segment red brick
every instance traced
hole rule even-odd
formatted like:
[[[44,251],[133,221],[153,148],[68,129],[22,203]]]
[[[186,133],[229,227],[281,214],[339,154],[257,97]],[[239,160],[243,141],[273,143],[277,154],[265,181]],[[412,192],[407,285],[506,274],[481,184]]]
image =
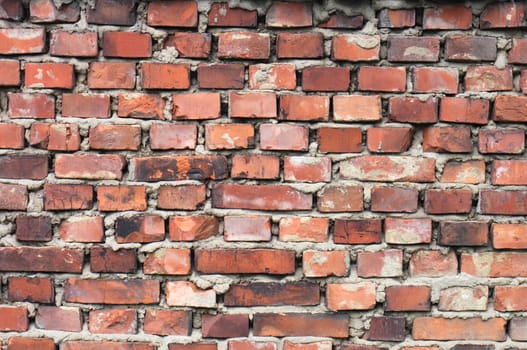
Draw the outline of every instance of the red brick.
[[[92,8],[88,8],[86,12],[87,22],[91,24],[111,25],[132,26],[136,21],[136,3],[132,0],[97,0],[97,4]]]
[[[4,247],[0,248],[0,271],[37,272],[48,272],[81,273],[83,265],[84,254],[82,250],[78,249],[64,249],[48,246],[50,247]]]
[[[0,210],[21,210],[25,211],[27,209],[28,201],[28,193],[26,185],[6,184],[0,184]]]
[[[194,156],[159,156],[132,158],[131,163],[134,169],[134,173],[130,177],[137,181],[145,181],[149,182],[158,181],[195,180],[203,181],[209,179],[224,179],[227,175],[227,159],[223,156],[202,156],[196,155]]]
[[[445,59],[452,61],[464,61],[466,62],[471,61],[475,62],[486,61],[495,61],[497,57],[497,39],[493,37],[489,37],[453,34],[446,36],[445,45]]]
[[[151,26],[174,27],[183,27],[187,28],[196,27],[198,23],[198,5],[196,1],[188,0],[176,1],[178,2],[159,0],[151,2],[148,6],[147,15],[147,24]]]
[[[17,60],[0,60],[0,86],[19,86],[21,82],[20,73],[20,62]]]
[[[8,280],[8,300],[17,302],[49,303],[53,303],[54,299],[54,290],[53,281],[49,278],[41,278],[33,277],[35,278],[21,277],[10,277]]]
[[[490,3],[480,15],[480,28],[504,28],[525,27],[527,24],[526,14],[527,10],[526,4],[522,3]]]
[[[149,63],[151,62],[144,62],[141,67],[142,85],[143,89],[161,89],[165,90],[182,89],[188,89],[190,86],[190,70],[188,64]]]
[[[357,255],[357,273],[359,277],[367,278],[372,277],[397,277],[403,275],[403,250],[383,250],[385,251],[373,252],[359,252]]]
[[[458,97],[444,97],[441,99],[440,120],[445,122],[477,124],[483,125],[488,123],[489,113],[489,101],[484,99],[477,99]]]
[[[203,337],[220,338],[226,338],[247,337],[249,334],[249,314],[218,314],[214,315],[206,314],[202,314],[202,329]]]
[[[95,350],[99,349],[112,350],[155,350],[155,346],[149,343],[133,342],[104,341],[73,341],[69,340],[62,343],[61,346],[61,350]]]
[[[197,137],[197,129],[196,125],[188,124],[153,124],[150,128],[150,148],[153,150],[170,150],[189,149],[193,149],[196,147]]]
[[[98,246],[90,248],[90,268],[92,272],[101,273],[135,273],[137,270],[137,253],[135,249],[124,249],[114,250],[111,248],[99,247]]]
[[[169,344],[169,350],[217,350],[218,347],[216,342],[202,342],[200,343],[191,343],[183,344],[175,343]]]
[[[335,13],[329,14],[329,18],[326,21],[320,22],[318,26],[321,28],[340,29],[358,29],[363,27],[364,21],[364,17],[361,15],[355,15],[349,16],[342,12],[337,10]]]
[[[197,70],[197,74],[198,84],[200,88],[209,89],[241,89],[244,87],[245,79],[245,68],[243,64],[224,64],[218,63],[216,64],[199,64]]]
[[[42,216],[37,216],[17,215],[16,220],[16,230],[15,232],[17,241],[27,241],[46,242],[51,241],[52,237],[52,225],[50,217]]]
[[[173,107],[172,114],[174,119],[187,119],[192,120],[215,119],[220,117],[221,108],[220,103],[220,94],[212,92],[199,92],[195,93],[186,93],[173,95]]]
[[[318,305],[320,302],[320,292],[318,284],[306,282],[271,283],[265,282],[255,282],[247,284],[237,284],[231,285],[224,298],[226,306],[269,306],[292,305],[308,306],[309,305]]]
[[[523,122],[527,121],[527,97],[523,96],[510,96],[502,95],[496,97],[494,105],[494,113],[493,120],[497,122]]]
[[[318,135],[319,151],[325,153],[360,153],[362,150],[362,132],[360,128],[341,128],[321,127],[318,131]]]
[[[371,190],[371,211],[376,212],[404,212],[409,213],[416,212],[418,208],[418,196],[419,192],[415,189],[409,188],[385,187],[373,187]]]
[[[398,181],[411,182],[435,182],[435,159],[427,158],[404,156],[370,156],[369,155],[356,157],[340,163],[340,174],[343,179],[353,179],[365,181],[394,182]]]
[[[208,16],[208,27],[257,27],[257,10],[248,10],[240,8],[230,7],[227,2],[212,3]]]
[[[115,179],[120,180],[123,174],[123,170],[126,163],[123,157],[118,155],[104,154],[78,154],[74,155],[60,154],[55,156],[55,177],[62,178],[98,179]]]
[[[512,38],[512,47],[508,53],[508,62],[516,64],[527,64],[527,59],[525,54],[527,51],[527,39],[523,38]]]
[[[37,94],[15,93],[8,93],[9,105],[8,113],[10,118],[26,118],[39,119],[54,118],[55,114],[55,96],[43,94],[35,93]]]
[[[479,152],[485,154],[522,154],[525,148],[525,134],[523,130],[513,129],[482,129],[479,131],[478,146]]]
[[[277,350],[277,346],[276,343],[272,342],[267,342],[245,341],[229,341],[228,344],[228,350],[259,350],[257,349],[264,350]]]
[[[75,151],[79,150],[81,140],[79,132],[79,128],[77,124],[63,124],[55,123],[49,125],[49,136],[47,148],[48,150],[71,151]]]
[[[470,213],[472,206],[472,191],[469,189],[446,189],[444,190],[436,189],[425,190],[424,207],[425,212],[429,214],[455,214]]]
[[[527,191],[503,191],[487,189],[482,189],[480,192],[478,207],[480,213],[487,214],[516,215],[527,215]]]
[[[260,127],[260,148],[263,150],[280,150],[303,151],[308,150],[308,137],[309,131],[306,127],[289,124],[262,124]]]
[[[492,162],[491,179],[491,184],[496,185],[522,185],[527,184],[527,180],[524,178],[525,171],[527,170],[527,161],[523,160],[495,160]]]
[[[405,127],[371,127],[367,129],[367,147],[370,152],[377,153],[401,153],[407,151],[412,144],[413,134],[413,129]]]
[[[19,21],[24,17],[24,7],[21,1],[17,0],[9,0],[3,1],[0,5],[0,19],[4,19],[8,20]]]
[[[472,9],[463,5],[440,5],[438,6],[425,8],[423,14],[423,29],[438,30],[456,29],[460,30],[464,30],[472,28]]]
[[[358,212],[363,211],[364,207],[363,190],[363,186],[351,185],[328,185],[319,192],[317,198],[317,207],[320,212]]]
[[[252,124],[240,124],[231,123],[227,124],[209,124],[205,126],[205,144],[207,149],[212,150],[231,149],[252,148],[254,145],[254,130]]]
[[[106,125],[100,124],[89,129],[89,144],[91,149],[112,150],[138,150],[141,142],[141,128],[137,125]]]
[[[99,204],[99,211],[126,211],[131,210],[144,211],[147,207],[147,199],[146,188],[143,186],[127,186],[124,185],[120,186],[101,186],[97,188],[97,197]]]
[[[439,60],[440,46],[440,39],[435,37],[423,37],[401,36],[392,36],[388,38],[388,61],[393,62],[436,62]]]
[[[513,89],[512,67],[506,67],[503,69],[499,69],[493,66],[468,66],[465,76],[465,90],[468,91],[484,92],[491,91],[509,91]]]
[[[165,222],[162,217],[153,215],[139,215],[141,216],[121,217],[117,218],[115,228],[115,238],[118,243],[146,243],[165,240]]]
[[[331,92],[342,91],[348,91],[350,84],[350,68],[346,67],[337,67],[315,66],[302,69],[302,89],[305,91],[327,91]]]
[[[279,157],[268,155],[246,154],[235,154],[232,159],[231,177],[236,178],[261,179],[276,179],[279,177],[280,167]]]
[[[229,96],[229,118],[273,118],[277,117],[277,103],[276,96],[273,92],[243,93],[231,92]],[[286,96],[282,96],[283,99]]]
[[[382,116],[381,96],[346,95],[337,95],[333,97],[333,119],[336,121],[373,121],[380,120]]]
[[[449,246],[486,246],[488,242],[488,226],[486,222],[478,222],[464,221],[460,222],[452,221],[442,221],[440,224],[440,235],[438,239],[438,244]]]
[[[38,154],[9,154],[0,156],[0,178],[23,179],[41,180],[46,178],[48,174],[48,159],[46,155]]]
[[[382,67],[364,66],[359,68],[358,73],[358,86],[359,90],[366,91],[393,92],[404,92],[406,89],[406,68],[402,67]],[[383,79],[378,79],[379,75],[383,77]]]
[[[429,311],[431,308],[431,288],[427,286],[399,285],[401,286],[390,286],[386,287],[385,292],[386,303],[385,307],[386,311]]]
[[[339,35],[335,35],[332,39],[332,59],[339,61],[350,61],[354,62],[363,61],[375,61],[379,60],[380,48],[380,36],[376,35],[352,34],[343,34]]]
[[[434,97],[429,97],[425,100],[415,97],[393,97],[389,99],[389,120],[397,122],[405,122],[418,124],[425,123],[436,123],[438,116],[438,99]]]
[[[349,271],[350,259],[347,251],[326,251],[304,250],[302,256],[303,273],[305,277],[319,277],[338,276],[340,277],[349,275]]]
[[[338,219],[334,220],[333,237],[335,244],[372,244],[381,242],[382,232],[382,219],[363,219],[355,220]]]
[[[217,235],[219,232],[219,224],[217,218],[213,216],[199,215],[195,216],[171,216],[169,219],[169,237],[171,241],[196,241],[205,239]]]
[[[240,32],[227,32],[218,34],[218,57],[226,59],[237,59],[264,60],[269,58],[270,54],[270,35],[266,33]]]
[[[523,94],[527,94],[527,70],[523,70],[521,71],[520,80],[520,87],[521,91]]]
[[[521,341],[526,341],[527,339],[527,318],[523,317],[512,318],[509,324],[509,333],[511,337],[512,340]]]
[[[165,101],[161,96],[148,94],[120,94],[118,100],[118,106],[117,113],[119,117],[141,118],[148,119],[165,119],[164,116]]]
[[[209,56],[211,49],[211,34],[207,33],[194,33],[180,32],[169,35],[164,45],[165,48],[174,47],[178,53],[178,57],[191,58],[206,58]]]
[[[328,241],[328,232],[329,222],[327,218],[309,217],[287,217],[280,219],[279,225],[279,241],[296,242],[316,242],[320,243]]]
[[[494,298],[495,296],[494,306],[495,310],[500,311],[523,311],[527,310],[527,302],[525,298],[525,294],[527,291],[527,286],[519,285],[521,286],[496,286],[494,290]]]
[[[457,274],[458,270],[458,260],[454,251],[451,251],[445,255],[441,251],[435,250],[421,250],[412,254],[409,265],[409,270],[410,276],[417,277],[436,277],[453,276]]]
[[[277,34],[276,44],[277,56],[279,59],[292,58],[320,58],[324,56],[324,39],[322,33],[293,33],[283,32]]]
[[[378,15],[379,19],[379,28],[400,28],[411,27],[415,26],[415,9],[391,9],[385,8],[380,11]]]
[[[361,282],[357,283],[340,283],[336,284],[332,283],[326,286],[326,296],[328,309],[333,311],[354,310],[366,310],[375,308],[376,302],[376,285],[372,282]]]
[[[329,111],[330,101],[328,96],[316,96],[294,95],[282,95],[280,98],[280,102],[279,115],[281,120],[304,121],[327,121],[329,118]]]
[[[267,249],[198,249],[194,251],[195,255],[195,267],[198,272],[209,274],[265,274],[278,275],[293,274],[295,270],[295,252],[291,250]]]
[[[256,313],[253,318],[253,332],[255,336],[269,336],[280,337],[289,336],[293,337],[300,336],[329,337],[336,338],[348,338],[349,334],[349,316],[345,314],[313,313]]]
[[[172,335],[177,336],[187,336],[191,334],[192,326],[192,317],[191,312],[187,311],[174,310],[152,309],[147,309],[144,318],[144,332],[148,334],[154,334],[164,336]]]
[[[61,239],[67,242],[83,242],[87,243],[92,242],[101,242],[104,238],[104,225],[102,216],[72,216],[62,222],[59,227],[59,234]]]
[[[251,89],[274,90],[292,90],[296,88],[296,69],[294,64],[258,64],[249,66],[249,85]]]
[[[413,244],[430,243],[432,239],[432,223],[431,219],[423,218],[391,218],[389,217],[385,219],[384,231],[386,242],[390,244]]]
[[[80,7],[78,3],[72,2],[74,3],[62,4],[61,6],[57,7],[52,0],[35,0],[30,2],[29,7],[29,14],[30,12],[29,20],[34,23],[47,23],[60,22],[73,23],[78,21],[80,17]]]
[[[461,255],[461,272],[466,273],[470,275],[482,277],[522,277],[527,276],[527,271],[525,263],[527,262],[527,256],[523,253],[506,253],[482,252],[480,253],[466,253]]]
[[[171,306],[182,306],[202,308],[212,308],[216,307],[216,292],[212,289],[206,289],[206,290],[198,288],[194,283],[185,281],[169,281],[166,285],[166,292],[167,304]]]
[[[0,124],[0,148],[23,149],[25,145],[25,140],[24,138],[25,130],[24,126],[16,124]]]
[[[133,334],[137,333],[137,314],[135,310],[129,309],[99,309],[89,311],[89,318],[88,320],[89,324],[88,328],[91,334]]]
[[[417,317],[413,322],[412,335],[415,340],[483,340],[504,341],[506,338],[505,328],[506,324],[506,320],[501,318],[492,318],[484,320],[480,318],[450,319],[438,317]]]
[[[44,209],[52,211],[56,210],[60,211],[65,210],[76,210],[91,209],[93,205],[93,188],[89,185],[79,185],[51,184],[49,183],[44,185]]]
[[[23,332],[27,330],[29,326],[28,315],[28,309],[24,306],[10,306],[2,305],[0,308],[0,331],[8,331]]]
[[[98,54],[98,39],[96,32],[77,33],[79,32],[70,33],[66,31],[55,31],[50,33],[50,55],[54,56],[77,57],[96,57]]]
[[[527,248],[527,225],[523,224],[504,224],[492,223],[492,228],[491,232],[492,236],[492,244],[495,249],[523,249]]]
[[[421,68],[414,68],[413,72],[414,86],[414,92],[423,93],[435,93],[456,94],[458,91],[458,70],[455,68],[432,68],[425,67]]]
[[[393,341],[404,341],[406,333],[405,328],[405,317],[381,316],[377,317],[372,317],[370,321],[370,327],[368,331],[364,336],[364,338],[370,340]]]
[[[70,278],[66,280],[64,288],[64,300],[68,302],[84,304],[113,304],[117,305],[138,304],[155,304],[159,303],[160,293],[160,284],[158,280],[147,280],[129,279],[123,280],[101,279],[88,279]]]
[[[443,289],[440,292],[438,309],[442,311],[484,311],[487,309],[488,299],[488,286],[477,286],[473,287],[451,287]]]
[[[80,94],[63,93],[62,98],[62,116],[68,117],[89,118],[106,118],[110,117],[110,95]]]
[[[31,124],[29,136],[29,144],[34,147],[43,149],[47,149],[49,142],[49,129],[52,124],[48,123],[35,122]]]
[[[82,315],[79,308],[71,307],[65,307],[45,306],[41,305],[38,309],[35,318],[35,325],[38,329],[74,332],[80,332],[82,328]]]
[[[135,62],[91,62],[88,74],[88,87],[91,89],[133,89],[135,86]]]
[[[7,343],[7,350],[17,350],[34,349],[51,350],[55,350],[55,344],[53,339],[49,338],[38,338],[16,337],[10,337]]]
[[[181,185],[179,186],[164,186],[160,187],[158,197],[158,208],[165,209],[194,210],[198,209],[198,207],[202,206],[206,199],[206,189],[204,185]]]
[[[331,159],[327,157],[312,157],[290,156],[286,156],[284,159],[284,180],[289,181],[320,182],[329,182],[331,179]]]
[[[74,85],[74,72],[73,65],[61,63],[25,63],[25,83],[26,87],[41,88],[53,88],[72,89]]]
[[[45,49],[46,32],[44,28],[7,28],[5,29],[0,29],[0,54],[5,55],[30,54],[43,53]]]
[[[471,129],[467,127],[429,127],[424,130],[423,135],[423,151],[427,152],[450,153],[468,153],[472,152]]]
[[[271,241],[271,216],[252,215],[250,216],[224,216],[224,241]]]
[[[312,4],[310,3],[277,2],[273,2],[272,6],[267,10],[266,19],[266,27],[284,28],[303,27],[308,27],[313,25],[312,12]]]
[[[133,58],[148,58],[152,56],[152,40],[150,34],[146,34],[131,32],[104,32],[102,41],[103,53],[104,57]]]
[[[187,275],[191,273],[191,264],[190,249],[182,248],[160,248],[154,252],[147,254],[146,258],[143,264],[143,270],[145,274],[181,275]]]

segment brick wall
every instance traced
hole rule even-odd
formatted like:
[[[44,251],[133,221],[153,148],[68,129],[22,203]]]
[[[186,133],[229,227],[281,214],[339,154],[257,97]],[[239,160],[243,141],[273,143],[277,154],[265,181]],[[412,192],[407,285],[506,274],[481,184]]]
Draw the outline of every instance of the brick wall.
[[[0,349],[123,350],[369,350],[378,348],[479,350],[525,348],[527,339],[527,162],[524,158],[527,93],[527,2],[460,2],[394,1],[240,2],[99,0],[95,1],[5,0],[0,1]]]

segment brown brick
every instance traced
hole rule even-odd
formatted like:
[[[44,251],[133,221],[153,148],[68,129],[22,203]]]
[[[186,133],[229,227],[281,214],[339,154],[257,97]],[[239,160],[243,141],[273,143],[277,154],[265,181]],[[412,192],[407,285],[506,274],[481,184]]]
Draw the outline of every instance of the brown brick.
[[[395,62],[436,62],[439,60],[440,44],[439,38],[433,37],[422,37],[400,36],[392,36],[388,38],[388,61]]]
[[[523,122],[527,120],[526,116],[527,110],[527,96],[514,96],[500,95],[495,98],[493,120],[497,122]]]
[[[72,210],[91,209],[93,205],[93,188],[89,185],[78,185],[48,184],[50,183],[44,185],[44,209],[53,211],[54,210]]]
[[[148,58],[152,56],[152,39],[150,34],[137,33],[133,32],[104,32],[102,40],[103,54],[106,57],[129,58]]]
[[[90,268],[92,272],[101,273],[134,273],[137,269],[137,253],[135,249],[125,249],[113,250],[112,248],[98,247],[92,247],[90,250]]]
[[[382,219],[363,219],[355,220],[338,219],[334,220],[333,237],[335,244],[369,244],[380,243],[382,238]]]
[[[407,151],[412,144],[413,134],[413,129],[405,127],[371,127],[367,129],[367,147],[370,152],[377,153],[401,153]]]
[[[257,10],[249,10],[233,7],[231,8],[227,2],[212,3],[208,16],[208,27],[257,27]]]
[[[322,337],[345,338],[349,337],[348,324],[349,315],[343,314],[304,313],[303,313],[255,313],[253,320],[253,331],[255,336],[272,336],[276,337],[293,336],[313,336]]]
[[[465,76],[465,90],[468,91],[482,92],[493,91],[509,91],[513,89],[512,72],[511,66],[500,69],[493,66],[468,66]]]
[[[136,20],[136,6],[137,6],[133,0],[98,0],[97,4],[95,7],[87,9],[87,21],[92,24],[111,25],[132,26]]]
[[[362,152],[362,132],[360,128],[343,128],[321,127],[318,131],[318,137],[319,151],[323,153],[358,153]]]
[[[431,288],[428,286],[420,286],[403,285],[399,286],[390,286],[385,288],[386,302],[386,306],[385,304],[386,311],[429,311],[431,307]]]
[[[437,244],[449,246],[486,246],[488,243],[488,224],[485,222],[476,222],[464,221],[460,222],[452,221],[442,221],[440,224],[440,235]]]
[[[371,340],[394,341],[403,341],[405,337],[406,333],[405,326],[405,317],[382,316],[377,317],[372,317],[370,321],[370,327],[364,338]]]
[[[266,26],[269,27],[282,28],[305,27],[312,26],[313,22],[312,3],[306,3],[280,2],[274,2],[267,11],[266,18]]]
[[[28,193],[26,185],[6,184],[0,184],[0,209],[5,210],[26,210],[28,203]]]
[[[178,53],[178,57],[191,58],[201,58],[205,59],[209,56],[211,49],[211,34],[207,33],[196,33],[180,32],[169,35],[164,45],[165,48],[174,47]]]
[[[515,317],[510,321],[509,332],[510,335],[512,340],[521,341],[526,341],[527,339],[527,318],[523,317]]]
[[[424,9],[423,16],[423,29],[438,30],[456,29],[460,30],[464,30],[472,28],[472,9],[461,4],[459,5],[455,4],[453,5],[447,4],[449,5],[440,5],[436,7],[428,7]]]
[[[484,61],[494,61],[497,57],[497,39],[493,37],[489,37],[453,34],[455,35],[447,35],[445,43],[445,59],[452,61],[473,61],[477,62]]]
[[[35,325],[38,329],[74,332],[80,332],[82,328],[82,315],[79,308],[71,307],[66,307],[44,306],[40,305],[38,309],[35,318]]]
[[[9,20],[20,21],[24,16],[24,7],[21,1],[15,0],[2,1],[4,2],[0,6],[0,18]]]
[[[46,155],[30,154],[14,154],[12,155],[6,155],[0,156],[0,178],[21,179],[41,180],[46,178],[48,174],[48,159]]]
[[[312,305],[318,305],[320,302],[320,292],[318,284],[307,282],[292,282],[286,283],[264,282],[255,282],[247,284],[237,284],[231,285],[224,297],[225,306],[265,306],[296,305],[305,306]]]
[[[431,127],[425,129],[423,133],[423,149],[425,152],[454,153],[468,153],[472,152],[471,129],[467,127]]]
[[[190,336],[192,329],[192,315],[190,311],[174,310],[152,309],[147,309],[145,314],[144,323],[144,332],[148,334],[154,334],[163,336],[167,336],[171,335],[176,336]]]
[[[249,316],[246,314],[216,314],[218,315],[202,314],[202,329],[203,337],[224,338],[247,337],[249,334]]]
[[[162,186],[159,190],[157,207],[163,209],[195,210],[199,207],[203,205],[206,199],[206,190],[205,185],[180,185],[178,186]]]
[[[198,5],[196,1],[188,0],[173,2],[169,1],[157,0],[152,2],[148,5],[147,16],[147,24],[151,26],[174,27],[183,27],[187,28],[196,27],[198,23]]]
[[[0,250],[0,271],[53,272],[57,272],[80,273],[82,270],[84,255],[82,250],[76,249],[63,249],[56,247],[2,247]]]
[[[264,60],[270,57],[270,35],[266,33],[240,32],[225,32],[218,34],[218,57],[226,59]]]
[[[129,243],[133,242],[140,243],[146,243],[165,240],[165,223],[163,218],[159,216],[149,215],[139,215],[141,216],[123,217],[117,217],[115,229],[116,241],[119,243]]]
[[[196,180],[203,181],[209,179],[222,179],[226,177],[227,167],[227,159],[223,156],[155,156],[151,157],[146,157],[134,158],[130,161],[134,168],[134,172],[132,178],[136,181],[163,181],[186,180]]]
[[[487,214],[516,215],[526,215],[527,211],[527,191],[503,191],[488,189],[484,189],[480,191],[478,207],[480,213]]]
[[[523,38],[512,38],[512,47],[508,53],[508,62],[510,63],[521,64],[527,64],[527,59],[525,54],[527,51],[527,39]]]
[[[141,68],[142,86],[145,89],[179,90],[184,90],[190,88],[190,69],[188,64],[153,63],[149,62],[143,63]]]
[[[472,208],[472,191],[469,189],[446,189],[444,190],[436,189],[425,190],[424,207],[425,212],[429,214],[456,214],[469,213]]]
[[[99,211],[126,211],[130,210],[143,211],[147,209],[147,195],[145,186],[142,186],[110,185],[108,186],[99,186],[97,189],[97,197],[99,204]]]
[[[217,218],[213,216],[198,215],[196,216],[171,216],[169,219],[169,237],[171,241],[193,241],[202,240],[217,235],[219,232],[219,224]]]
[[[243,89],[245,82],[245,69],[243,64],[219,64],[199,64],[197,70],[197,74],[198,84],[200,88],[209,89]]]
[[[522,154],[525,148],[525,133],[523,130],[513,129],[480,129],[478,137],[478,149],[480,153],[487,154]]]
[[[293,33],[283,32],[277,34],[276,44],[277,56],[279,59],[290,58],[321,58],[324,54],[323,45],[324,39],[322,33]]]
[[[131,279],[123,280],[97,279],[87,279],[69,278],[64,287],[64,301],[83,304],[114,304],[118,305],[137,304],[155,304],[159,302],[160,288],[159,281],[155,280],[135,280]]]
[[[52,240],[52,231],[51,218],[44,216],[34,216],[18,215],[16,218],[16,239],[19,241],[31,241],[46,242]]]
[[[329,97],[325,96],[286,95],[281,95],[280,100],[279,116],[281,120],[304,121],[327,121],[329,117],[330,102]]]
[[[45,304],[54,302],[54,288],[53,281],[49,278],[40,278],[36,277],[32,278],[26,277],[10,277],[8,280],[8,300],[16,302],[26,302],[41,303]]]
[[[437,121],[438,113],[438,100],[434,97],[430,97],[423,101],[421,99],[414,97],[393,97],[389,99],[389,121],[414,123],[418,124],[423,123],[434,123]]]
[[[51,32],[50,43],[50,55],[54,56],[77,57],[96,57],[98,54],[98,40],[96,32],[90,32],[82,33],[78,32],[70,33],[66,31],[59,31],[61,30]]]
[[[282,275],[295,273],[295,253],[291,250],[265,249],[197,249],[195,252],[195,263],[197,271],[207,274],[213,274],[217,273],[224,274],[257,274],[261,273]]]
[[[350,84],[350,68],[346,67],[335,67],[315,66],[302,69],[302,89],[305,91],[327,91],[331,92],[344,91],[348,91]]]

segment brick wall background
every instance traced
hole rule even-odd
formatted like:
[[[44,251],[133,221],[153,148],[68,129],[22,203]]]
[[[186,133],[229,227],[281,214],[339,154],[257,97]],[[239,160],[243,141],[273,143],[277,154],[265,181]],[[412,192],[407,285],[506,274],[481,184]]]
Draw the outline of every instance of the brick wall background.
[[[1,0],[0,5],[0,338],[2,349],[123,350],[367,350],[380,348],[481,350],[527,348],[527,330],[527,162],[524,158],[527,115],[527,77],[527,2],[331,1],[304,2],[236,1],[231,2],[99,0],[95,1]]]

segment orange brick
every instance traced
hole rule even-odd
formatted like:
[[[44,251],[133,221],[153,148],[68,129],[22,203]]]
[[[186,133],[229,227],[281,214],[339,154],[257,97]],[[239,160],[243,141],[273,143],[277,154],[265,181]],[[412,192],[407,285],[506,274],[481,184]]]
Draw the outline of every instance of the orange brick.
[[[220,94],[213,92],[199,92],[195,93],[185,93],[173,95],[173,107],[172,114],[174,119],[188,119],[192,120],[213,119],[219,118],[221,110],[220,99]]]
[[[321,251],[307,250],[303,252],[302,259],[303,272],[305,277],[319,277],[338,276],[340,277],[349,275],[349,255],[347,251]]]
[[[374,309],[376,302],[376,285],[372,282],[361,282],[359,283],[343,283],[335,284],[331,283],[327,285],[326,290],[327,305],[328,309],[333,311],[354,310],[363,310]]]
[[[272,90],[292,90],[296,88],[296,74],[295,65],[291,64],[258,64],[249,66],[249,85],[251,89]]]
[[[336,121],[376,121],[381,119],[382,109],[380,96],[345,95],[338,95],[333,97],[333,119]]]
[[[315,96],[293,95],[282,95],[280,98],[280,104],[279,111],[280,119],[284,120],[303,121],[327,121],[329,118],[329,106],[330,104],[329,97],[325,96]]]
[[[182,248],[161,248],[152,253],[147,254],[146,258],[143,264],[143,270],[145,274],[181,275],[188,275],[191,271],[191,266],[190,249]]]
[[[328,239],[329,220],[327,218],[311,217],[287,217],[280,219],[279,225],[279,240],[289,242],[315,242],[319,243],[326,242]]]
[[[205,142],[206,148],[210,150],[227,149],[232,149],[249,148],[254,146],[254,127],[250,124],[237,124],[231,123],[229,124],[208,124],[205,128]]]

